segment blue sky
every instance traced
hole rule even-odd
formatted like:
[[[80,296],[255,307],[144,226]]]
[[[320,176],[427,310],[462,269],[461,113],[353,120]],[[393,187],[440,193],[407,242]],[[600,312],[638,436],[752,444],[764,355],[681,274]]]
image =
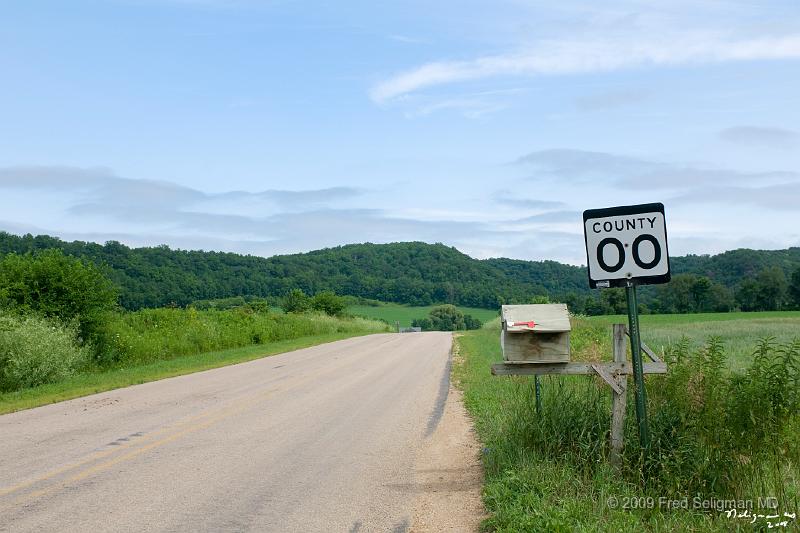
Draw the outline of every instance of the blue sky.
[[[544,2],[503,1],[339,2],[228,0],[47,1],[6,2],[0,27],[0,230],[58,235],[62,238],[233,251],[267,256],[356,242],[428,241],[450,244],[471,255],[584,262],[581,210],[652,201],[665,202],[672,254],[713,253],[740,247],[777,248],[800,246],[800,4],[794,1]]]

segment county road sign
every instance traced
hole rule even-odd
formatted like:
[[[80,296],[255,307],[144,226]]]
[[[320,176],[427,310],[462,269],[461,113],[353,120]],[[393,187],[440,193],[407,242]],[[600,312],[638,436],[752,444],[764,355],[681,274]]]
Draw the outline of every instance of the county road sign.
[[[664,207],[661,203],[639,205],[587,210],[583,214],[589,281],[591,288],[625,286],[630,283],[635,285],[665,283],[670,280],[670,273]]]

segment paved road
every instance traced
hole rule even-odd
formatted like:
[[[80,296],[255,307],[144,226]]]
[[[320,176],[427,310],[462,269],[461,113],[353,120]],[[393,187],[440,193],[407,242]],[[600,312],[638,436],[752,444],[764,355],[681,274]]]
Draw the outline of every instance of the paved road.
[[[0,531],[70,531],[95,533],[103,531],[404,531],[410,526],[414,486],[412,471],[417,451],[434,429],[447,393],[450,333],[386,334],[355,338],[210,371],[150,383],[21,412],[0,416]]]

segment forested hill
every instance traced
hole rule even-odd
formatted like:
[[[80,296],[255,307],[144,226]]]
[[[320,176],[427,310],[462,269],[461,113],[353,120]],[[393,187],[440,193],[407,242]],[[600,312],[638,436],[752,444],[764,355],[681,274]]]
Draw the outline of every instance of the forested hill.
[[[356,244],[304,253],[266,258],[229,253],[173,250],[167,247],[130,248],[117,242],[106,243],[66,242],[50,236],[17,236],[0,231],[0,254],[22,253],[51,248],[61,249],[67,254],[84,258],[106,267],[110,276],[121,288],[121,304],[128,309],[176,304],[185,305],[196,300],[241,296],[279,297],[296,287],[310,294],[330,289],[340,294],[417,305],[447,302],[476,307],[494,308],[501,302],[524,302],[537,295],[548,295],[553,298],[578,297],[589,294],[585,269],[552,261],[535,262],[506,259],[476,260],[451,247],[415,242],[384,244]],[[800,266],[800,247],[776,251],[737,250],[714,256],[693,256],[672,258],[673,271],[701,274],[730,287],[768,267],[778,266],[788,274]]]

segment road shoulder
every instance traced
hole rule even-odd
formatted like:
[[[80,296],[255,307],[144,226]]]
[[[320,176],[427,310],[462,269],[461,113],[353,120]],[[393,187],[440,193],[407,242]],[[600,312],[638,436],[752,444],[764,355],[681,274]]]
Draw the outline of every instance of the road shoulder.
[[[461,391],[450,383],[447,397],[442,414],[437,426],[418,453],[415,465],[414,478],[415,499],[413,524],[410,530],[415,533],[449,531],[467,532],[479,530],[480,523],[486,516],[481,496],[484,477],[480,456],[480,446],[470,418],[463,404]],[[453,357],[457,359],[458,355],[455,344]]]

